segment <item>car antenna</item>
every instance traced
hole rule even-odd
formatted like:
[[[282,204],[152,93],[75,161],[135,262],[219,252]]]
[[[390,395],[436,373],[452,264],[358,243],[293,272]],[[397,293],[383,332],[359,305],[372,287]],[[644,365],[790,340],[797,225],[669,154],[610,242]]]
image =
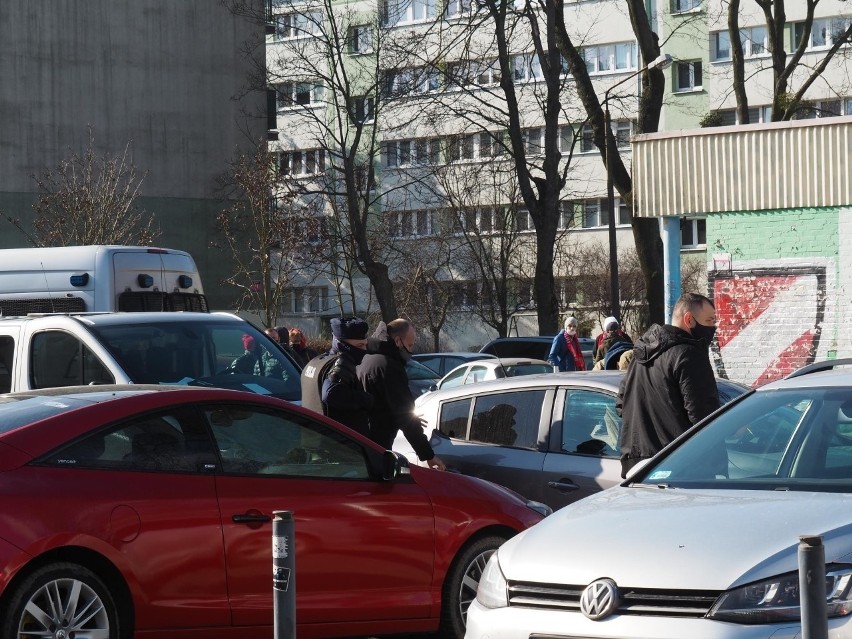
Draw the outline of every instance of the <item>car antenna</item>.
[[[42,271],[42,275],[44,279],[50,305],[51,313],[55,313],[56,311],[54,303],[54,299],[51,293],[49,281],[47,277],[46,270],[42,260],[40,264]]]

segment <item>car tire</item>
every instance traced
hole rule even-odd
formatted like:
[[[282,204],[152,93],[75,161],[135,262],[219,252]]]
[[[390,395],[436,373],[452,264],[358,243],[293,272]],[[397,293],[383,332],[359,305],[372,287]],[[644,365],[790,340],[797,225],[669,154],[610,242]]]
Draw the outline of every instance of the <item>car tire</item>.
[[[439,637],[443,639],[463,639],[465,633],[467,610],[476,595],[476,588],[489,558],[506,540],[506,537],[494,535],[477,539],[463,547],[455,558],[445,581],[442,594],[442,604]]]
[[[93,572],[82,565],[66,562],[58,562],[41,567],[25,577],[14,589],[3,612],[0,639],[16,639],[34,636],[65,636],[86,635],[94,631],[105,632],[108,639],[121,639],[122,633],[118,611],[115,601],[103,581]],[[38,618],[30,612],[34,606],[44,612],[43,618]]]

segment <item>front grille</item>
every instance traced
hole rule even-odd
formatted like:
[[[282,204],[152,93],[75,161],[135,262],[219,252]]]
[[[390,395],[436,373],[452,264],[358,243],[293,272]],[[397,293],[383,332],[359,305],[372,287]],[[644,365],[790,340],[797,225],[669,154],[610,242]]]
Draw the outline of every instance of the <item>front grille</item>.
[[[676,617],[702,617],[706,615],[716,600],[723,593],[715,591],[644,589],[618,587],[620,602],[619,609],[613,614],[626,615],[654,615]],[[526,582],[509,582],[509,605],[513,606],[552,610],[580,611],[580,599],[586,585],[543,584]]]

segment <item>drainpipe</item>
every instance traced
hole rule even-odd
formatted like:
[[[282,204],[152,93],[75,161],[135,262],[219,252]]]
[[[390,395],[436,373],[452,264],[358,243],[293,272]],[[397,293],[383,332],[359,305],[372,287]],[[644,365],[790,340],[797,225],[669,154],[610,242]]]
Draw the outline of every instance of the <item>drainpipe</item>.
[[[665,323],[671,323],[673,308],[681,293],[681,263],[680,258],[681,240],[680,217],[661,217],[660,222],[660,232],[663,244],[664,262],[664,286],[665,308]]]

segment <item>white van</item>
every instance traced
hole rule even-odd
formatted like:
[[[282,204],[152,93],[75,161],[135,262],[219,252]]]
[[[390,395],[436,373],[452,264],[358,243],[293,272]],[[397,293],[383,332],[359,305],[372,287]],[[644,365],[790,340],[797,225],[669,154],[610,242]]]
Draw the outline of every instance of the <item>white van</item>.
[[[189,253],[172,249],[136,246],[92,245],[84,246],[9,249],[0,250],[0,314],[7,316],[21,316],[31,313],[105,312],[122,311],[209,311],[195,262]]]

